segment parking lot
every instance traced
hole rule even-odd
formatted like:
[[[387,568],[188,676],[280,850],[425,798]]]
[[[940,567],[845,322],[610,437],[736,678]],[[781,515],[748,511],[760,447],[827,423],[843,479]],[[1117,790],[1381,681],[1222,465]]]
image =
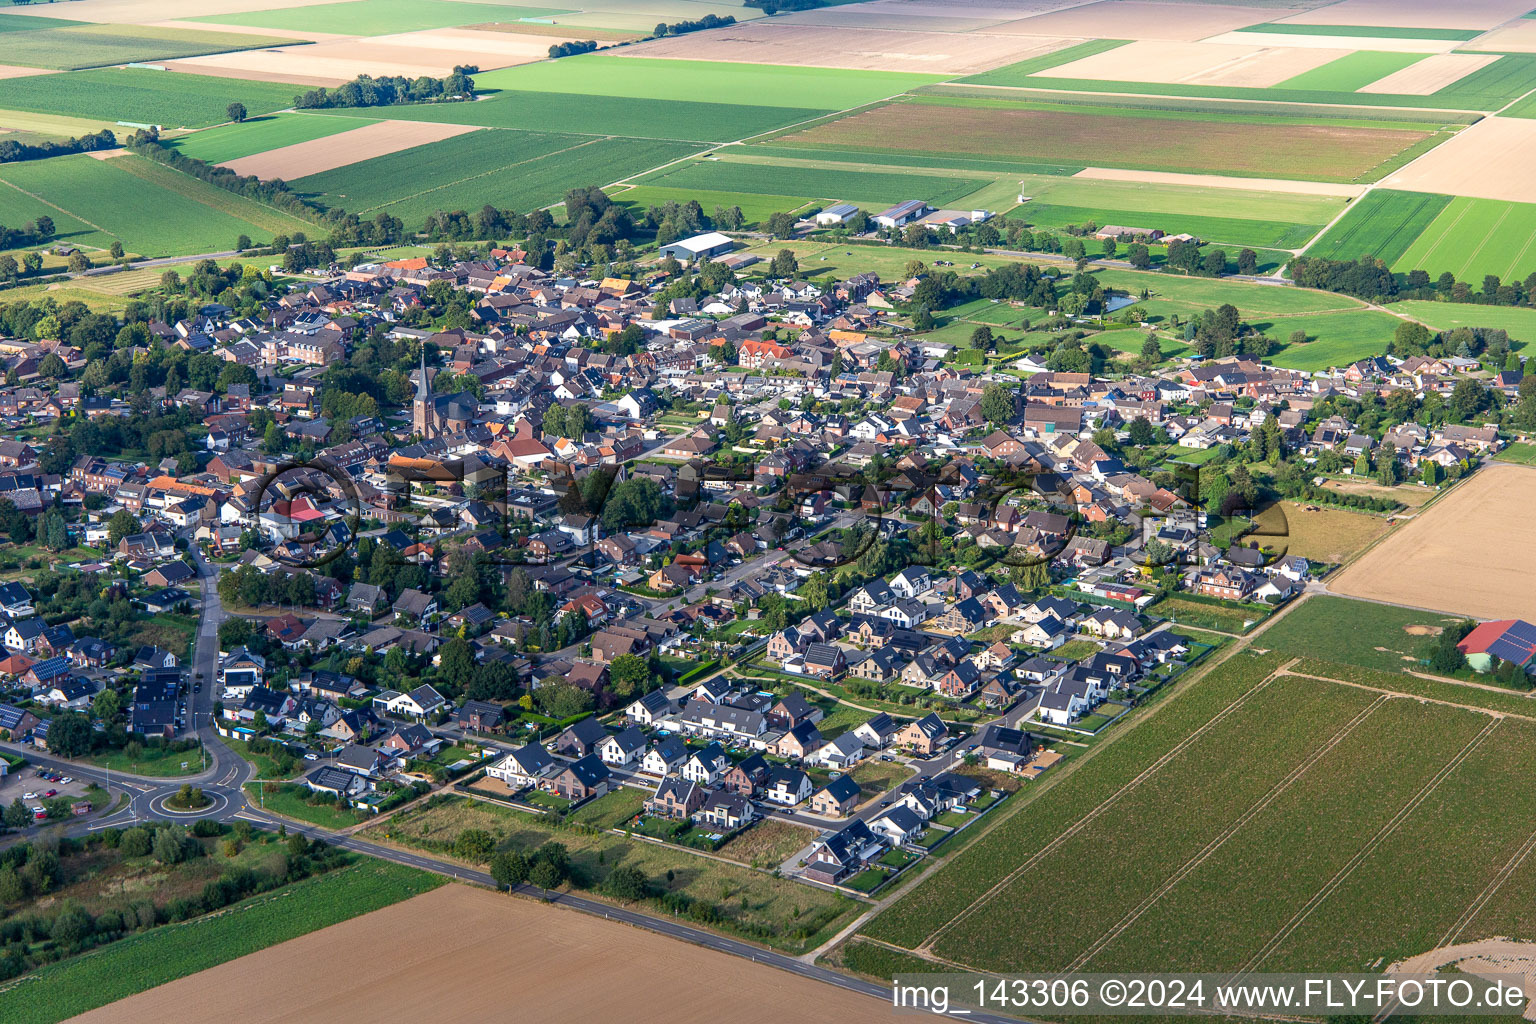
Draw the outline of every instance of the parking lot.
[[[19,798],[29,809],[41,807],[47,800],[65,797],[72,801],[82,799],[89,785],[85,780],[70,777],[61,773],[50,772],[54,779],[39,774],[39,769],[32,765],[25,765],[0,779],[0,806],[8,806]],[[98,806],[92,809],[99,812],[102,807]],[[62,780],[70,778],[68,782]]]

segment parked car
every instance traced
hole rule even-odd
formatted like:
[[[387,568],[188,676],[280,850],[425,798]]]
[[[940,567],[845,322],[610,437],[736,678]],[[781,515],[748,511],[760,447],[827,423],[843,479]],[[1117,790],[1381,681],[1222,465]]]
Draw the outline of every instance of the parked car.
[[[33,800],[37,798],[37,793],[33,791],[28,791],[23,794],[23,800]]]

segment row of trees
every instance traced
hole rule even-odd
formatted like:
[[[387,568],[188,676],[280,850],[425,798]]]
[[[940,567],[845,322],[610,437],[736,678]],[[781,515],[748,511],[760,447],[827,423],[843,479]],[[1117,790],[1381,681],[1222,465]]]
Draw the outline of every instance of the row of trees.
[[[0,163],[40,159],[71,154],[92,152],[116,148],[119,143],[111,130],[103,129],[94,133],[88,133],[62,141],[46,141],[34,143],[27,143],[7,139],[0,142]]]
[[[422,76],[412,79],[401,76],[374,77],[362,73],[355,79],[333,89],[322,87],[294,96],[293,106],[300,109],[352,108],[452,101],[474,100],[474,82],[470,75],[479,69],[471,66],[456,66],[450,75],[439,78]]]

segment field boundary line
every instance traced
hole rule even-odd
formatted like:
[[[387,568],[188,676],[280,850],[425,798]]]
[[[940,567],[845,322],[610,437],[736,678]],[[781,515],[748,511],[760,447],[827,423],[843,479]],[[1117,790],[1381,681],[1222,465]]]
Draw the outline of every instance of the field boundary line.
[[[0,182],[31,198],[104,234],[121,241],[119,236],[73,212],[46,199],[0,176]]]
[[[617,136],[602,136],[584,137],[584,141],[547,153],[502,165],[489,170],[437,185],[437,186],[358,210],[360,214],[379,210],[470,181],[485,177],[538,160],[570,152],[599,142],[617,138]]]
[[[1320,905],[1339,888],[1360,865],[1450,776],[1497,727],[1501,719],[1493,718],[1454,755],[1364,844],[1351,857],[1292,917],[1285,925],[1262,946],[1237,974],[1239,978],[1251,973],[1281,946]]]
[[[1436,948],[1454,944],[1465,930],[1497,892],[1536,848],[1536,831],[1533,831],[1523,844],[1499,870],[1484,889],[1467,907],[1436,944]]]
[[[1096,805],[1070,827],[1053,837],[1047,844],[1002,878],[958,914],[932,934],[917,948],[927,951],[942,937],[988,902],[1017,878],[1092,823],[1122,797],[1155,774],[1210,730],[1248,702],[1253,695],[1268,688],[1271,683],[1282,675],[1284,669],[1301,659],[1294,658],[1270,673],[1262,680],[1219,711],[1209,720],[1159,757],[1154,762]]]
[[[1247,823],[1259,815],[1387,701],[1393,699],[1383,693],[1341,727],[1328,741],[1317,748],[1278,782],[1261,798],[1175,871],[1160,887],[1141,901],[1107,932],[1086,949],[1066,969],[1070,972],[1080,971],[1095,956],[1116,939],[1185,878],[1207,860]]]
[[[1536,722],[1536,715],[1528,715],[1500,710],[1474,704],[1465,704],[1410,692],[1389,689],[1384,686],[1339,679],[1307,673],[1286,671],[1282,674],[1296,677],[1328,682],[1417,701],[1421,703],[1432,704],[1470,711],[1490,716],[1496,719],[1509,718],[1521,721]]]

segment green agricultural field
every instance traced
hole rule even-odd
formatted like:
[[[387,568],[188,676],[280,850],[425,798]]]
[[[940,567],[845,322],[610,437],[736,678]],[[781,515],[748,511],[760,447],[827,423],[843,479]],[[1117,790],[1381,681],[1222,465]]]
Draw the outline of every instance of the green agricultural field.
[[[1111,40],[1106,39],[1088,41],[1020,62],[958,80],[966,84],[993,86],[1032,86],[1036,83],[1030,76],[1046,70],[1126,45],[1130,40]]]
[[[521,153],[501,142],[500,155],[484,146],[496,147],[498,140],[525,133],[490,132],[476,133],[342,167],[293,182],[294,189],[361,215],[386,211],[415,226],[439,210],[477,210],[485,204],[524,211],[558,202],[568,189],[580,185],[604,185],[688,154],[695,147],[682,142],[618,138],[592,139],[569,136],[539,136]],[[474,138],[482,149],[465,148],[465,163],[442,159],[443,147]],[[430,157],[433,173],[424,173],[422,157]]]
[[[766,220],[773,212],[796,211],[811,204],[811,198],[702,190],[646,186],[613,188],[609,193],[615,201],[627,207],[635,214],[642,214],[647,208],[671,202],[685,204],[691,200],[697,200],[707,215],[712,215],[715,207],[729,208],[739,205],[749,225],[755,225]]]
[[[1401,257],[1451,201],[1451,197],[1438,194],[1377,189],[1354,201],[1347,214],[1311,244],[1306,254],[1336,260],[1352,260],[1369,254],[1390,264]]]
[[[882,168],[931,168],[991,174],[1015,174],[1068,176],[1084,169],[1084,165],[1042,163],[1036,164],[966,155],[948,155],[937,153],[920,153],[912,150],[848,149],[833,146],[805,147],[786,145],[771,140],[749,146],[744,153],[777,158],[860,164]]]
[[[1439,127],[1402,123],[1308,124],[1295,117],[1269,118],[1214,112],[1086,109],[1013,99],[1005,94],[990,98],[954,97],[932,93],[858,111],[839,119],[820,122],[781,138],[784,144],[799,147],[845,147],[862,150],[907,148],[925,155],[939,138],[955,156],[969,154],[990,160],[1013,159],[1031,164],[1060,163],[1191,173],[1209,173],[1331,181],[1373,180],[1445,138]]]
[[[1217,245],[1259,247],[1283,246],[1290,247],[1302,244],[1323,224],[1298,225],[1280,221],[1249,220],[1202,215],[1197,213],[1161,213],[1129,207],[1121,208],[1070,206],[1032,201],[1012,215],[1012,219],[1022,219],[1032,226],[1053,228],[1090,223],[1154,227],[1169,233],[1187,232]],[[1235,256],[1235,251],[1229,251],[1229,257]]]
[[[86,24],[82,22],[63,19],[4,14],[0,16],[0,34],[6,34],[72,27]]]
[[[1400,671],[1422,655],[1430,635],[1458,621],[1456,617],[1329,595],[1315,595],[1305,599],[1264,633],[1265,645],[1294,656],[1318,657],[1339,663],[1386,671]]]
[[[159,163],[134,156],[114,158],[112,167],[130,174],[157,188],[170,192],[253,225],[265,234],[281,234],[313,231],[317,227],[313,222],[225,190]]]
[[[13,227],[20,227],[42,216],[48,216],[54,221],[57,241],[107,250],[115,237],[54,206],[52,194],[46,200],[39,195],[29,194],[14,187],[0,186],[0,224]]]
[[[1423,54],[1374,51],[1357,51],[1279,83],[1278,89],[1300,89],[1339,92],[1352,92],[1425,59]]]
[[[1237,32],[1268,33],[1281,33],[1291,35],[1303,35],[1441,40],[1471,40],[1482,34],[1482,30],[1380,26],[1316,25],[1285,23],[1266,23],[1238,28]]]
[[[1491,274],[1503,279],[1522,278],[1536,269],[1536,204],[1457,197],[1452,199],[1404,253],[1391,265],[1394,271],[1425,270],[1433,277],[1448,271],[1458,279],[1479,288],[1484,276]]]
[[[1536,309],[1525,307],[1507,307],[1419,300],[1408,300],[1393,304],[1389,307],[1393,312],[1420,320],[1433,329],[1444,331],[1462,327],[1486,327],[1506,330],[1516,342],[1536,342]]]
[[[253,116],[288,107],[293,101],[294,85],[249,81],[139,69],[115,68],[0,80],[0,108],[117,121],[160,124],[169,127],[202,127],[227,121],[226,107],[230,101],[242,101]]]
[[[868,924],[863,934],[908,950],[929,943],[935,955],[972,969],[992,971],[1277,970],[1376,970],[1387,962],[1432,947],[1483,892],[1491,892],[1489,918],[1513,923],[1482,934],[1532,935],[1536,924],[1528,910],[1512,910],[1533,884],[1521,874],[1494,886],[1529,834],[1528,814],[1536,811],[1531,754],[1536,727],[1474,711],[1395,699],[1325,679],[1265,678],[1289,656],[1240,652],[1185,688],[1049,786],[1022,795],[997,823]],[[1518,791],[1519,810],[1509,816],[1484,814],[1487,791]],[[1116,871],[1083,873],[1080,865],[1099,856],[1112,859]],[[878,976],[906,961],[876,958],[869,967]],[[1005,923],[1023,915],[1052,926],[1022,929]],[[1312,671],[1328,662],[1306,662],[1296,671]],[[1436,863],[1429,875],[1412,866]]]
[[[640,59],[592,54],[507,68],[475,76],[478,87],[526,92],[559,93],[593,96],[642,97],[659,100],[692,101],[828,111],[843,110],[899,95],[915,87],[945,79],[940,75],[663,59]]]
[[[172,255],[228,250],[242,233],[258,241],[270,240],[273,232],[262,228],[254,220],[275,215],[274,211],[168,169],[149,165],[139,157],[125,156],[110,160],[97,160],[85,154],[7,165],[0,169],[0,182],[36,196],[46,196],[47,201],[77,221],[122,240],[125,249],[147,256]],[[175,182],[178,187],[147,187],[146,178],[155,184]],[[254,218],[246,219],[228,211],[239,209]],[[161,179],[165,174],[175,175],[175,179]]]
[[[337,109],[326,112],[330,116],[376,120],[382,117],[541,131],[554,126],[575,134],[627,136],[717,143],[738,140],[818,116],[820,110],[634,97],[503,91],[479,102],[390,107],[384,115],[379,108]],[[0,110],[5,106],[6,93],[0,87]],[[285,106],[293,100],[289,86]]]
[[[295,42],[291,39],[247,34],[134,25],[92,24],[7,34],[5,60],[13,64],[66,70],[97,67],[139,61],[161,60],[248,49],[255,49]]]
[[[1103,803],[1186,739],[1221,729],[1219,718],[1258,687],[1285,659],[1276,653],[1259,656],[1240,651],[1194,683],[1184,687],[1157,710],[1134,721],[1072,772],[1041,788],[1028,790],[1003,807],[992,825],[982,824],[982,835],[863,927],[863,935],[909,949],[918,948],[1007,876],[1018,871],[1028,872],[1026,865],[1054,835],[1078,821],[1090,809]]]
[[[1274,799],[1231,833],[1222,846],[1159,897],[1154,908],[1106,943],[1103,917],[1094,922],[1102,946],[1086,961],[1091,970],[1147,970],[1151,962],[1176,963],[1188,971],[1234,969],[1256,960],[1261,969],[1277,969],[1272,960],[1277,945],[1297,936],[1295,917],[1304,906],[1328,893],[1330,886],[1358,879],[1351,861],[1383,849],[1376,837],[1399,813],[1419,808],[1423,789],[1495,721],[1482,713],[1391,700],[1373,710],[1351,730],[1335,719],[1328,734],[1338,745],[1318,751],[1314,764],[1291,783],[1271,791]],[[1399,875],[1383,892],[1368,894],[1363,903],[1396,921],[1399,942],[1404,924],[1427,915],[1451,922],[1468,902],[1460,886],[1426,885],[1423,876]],[[1438,806],[1443,795],[1460,791],[1463,800],[1485,780],[1471,760],[1451,776],[1464,784],[1438,790],[1425,808]],[[1357,932],[1353,915],[1332,916],[1334,948],[1382,938]],[[1368,957],[1342,964],[1331,958],[1309,963],[1307,969],[1363,970],[1384,952],[1377,946]],[[1485,847],[1476,858],[1488,878],[1504,863]],[[1148,878],[1162,882],[1167,859]],[[1384,839],[1389,844],[1400,837],[1400,823]],[[1184,848],[1172,856],[1175,863],[1195,852]],[[1123,897],[1142,889],[1116,885]],[[1231,827],[1230,816],[1207,828]],[[1331,823],[1326,830],[1312,827],[1319,820]]]
[[[311,6],[204,16],[192,20],[219,24],[349,35],[381,35],[548,16],[570,12],[562,9],[437,0],[350,0]]]
[[[870,208],[881,208],[909,199],[922,199],[939,208],[989,183],[981,179],[932,175],[881,173],[824,168],[770,165],[719,160],[706,160],[677,165],[648,176],[640,183],[679,189],[697,188],[715,191],[752,192],[781,196],[808,195],[820,198],[852,202]]]
[[[50,1024],[236,958],[426,892],[446,882],[441,876],[367,857],[355,864],[251,898],[211,915],[130,935],[101,949],[44,967],[28,976],[28,988],[49,993],[48,998],[11,998],[0,1011],[2,1024]]]
[[[353,120],[293,113],[279,113],[251,119],[239,124],[226,124],[167,140],[167,144],[187,156],[215,164],[325,137],[359,127]]]
[[[1094,272],[1103,285],[1137,295],[1144,289],[1150,289],[1152,300],[1182,314],[1202,311],[1228,302],[1237,307],[1245,320],[1252,321],[1270,317],[1281,318],[1294,314],[1311,314],[1365,308],[1364,304],[1348,297],[1288,287],[1209,278],[1189,277],[1113,269]]]
[[[1344,366],[1363,358],[1384,353],[1400,321],[1389,314],[1371,310],[1351,310],[1334,313],[1293,317],[1278,317],[1268,321],[1252,321],[1255,327],[1282,344],[1267,360],[1278,366],[1294,369],[1313,371],[1335,366]],[[1288,342],[1291,332],[1305,330],[1312,341],[1297,345]]]

